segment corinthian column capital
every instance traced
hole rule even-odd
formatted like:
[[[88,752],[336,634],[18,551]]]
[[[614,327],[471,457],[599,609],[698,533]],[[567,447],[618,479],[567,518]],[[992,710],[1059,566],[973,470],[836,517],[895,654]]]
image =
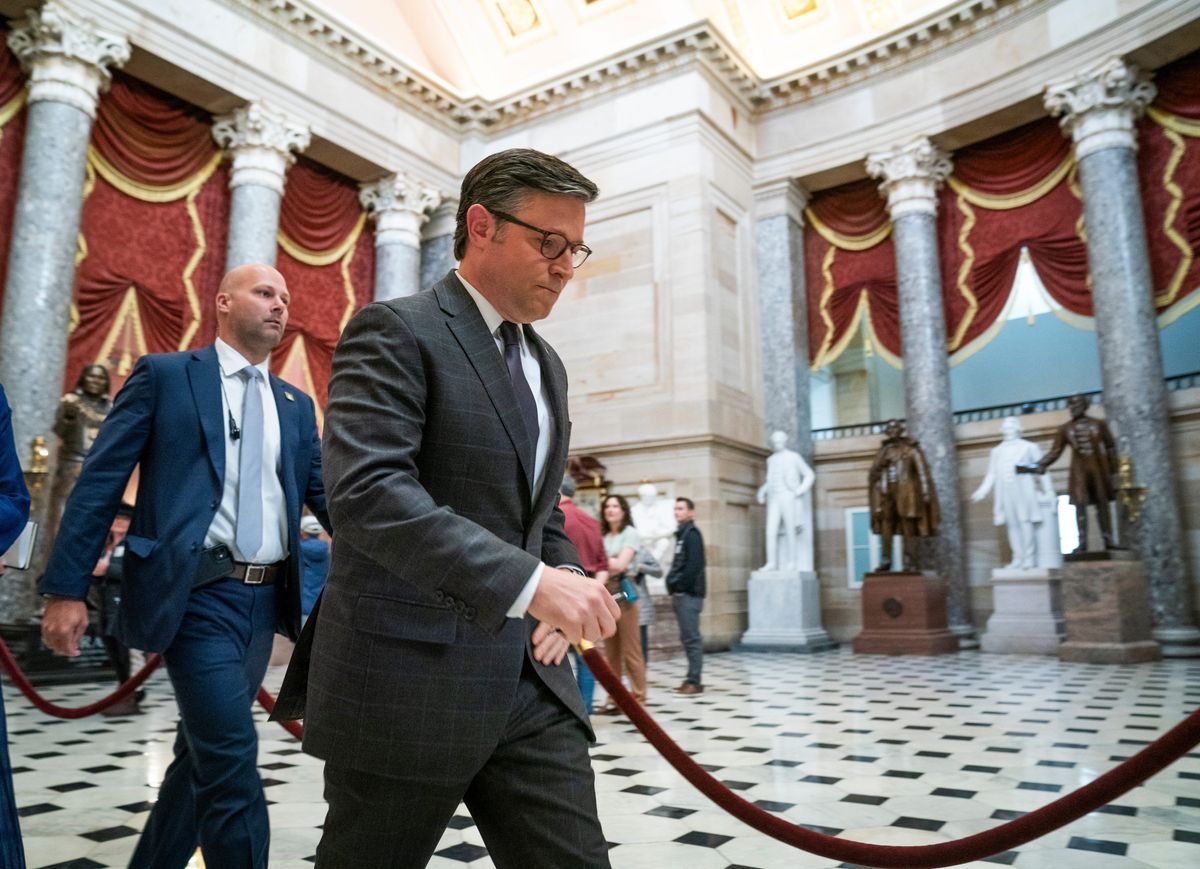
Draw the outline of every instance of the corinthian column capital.
[[[10,48],[30,75],[28,102],[51,101],[71,105],[94,119],[98,96],[111,82],[110,67],[121,67],[130,57],[130,47],[126,38],[120,34],[101,29],[94,20],[84,17],[59,0],[48,0],[42,7],[28,10],[24,21],[14,26],[7,40]]]
[[[1044,105],[1053,116],[1061,116],[1061,126],[1071,133],[1075,144],[1075,156],[1077,160],[1097,151],[1113,147],[1136,149],[1135,123],[1156,94],[1156,89],[1149,77],[1134,65],[1114,56],[1096,67],[1067,80],[1047,85],[1044,95]]]
[[[360,186],[359,200],[370,215],[374,216],[376,223],[376,245],[403,244],[413,248],[420,248],[420,229],[429,218],[429,214],[441,202],[441,195],[436,188],[404,172],[401,172]]]
[[[893,221],[906,214],[915,213],[936,214],[938,189],[951,170],[951,162],[948,156],[927,138],[920,138],[904,146],[869,154],[866,163],[867,172],[872,177],[880,180],[880,190],[887,195],[889,213]]]
[[[295,154],[307,148],[311,139],[309,128],[263,102],[255,101],[216,118],[212,129],[214,138],[221,148],[231,153],[233,160],[230,189],[245,185],[254,185],[269,188],[282,195],[286,170],[294,162]]]

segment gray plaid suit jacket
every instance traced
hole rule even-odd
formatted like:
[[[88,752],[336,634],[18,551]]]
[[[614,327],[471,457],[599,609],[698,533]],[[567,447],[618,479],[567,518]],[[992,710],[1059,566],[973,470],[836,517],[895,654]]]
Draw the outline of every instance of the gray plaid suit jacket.
[[[469,294],[452,271],[429,292],[369,305],[346,327],[333,361],[324,436],[323,459],[329,509],[335,530],[331,570],[306,660],[292,661],[298,672],[309,666],[304,750],[349,768],[434,782],[469,781],[494,750],[503,731],[525,659],[594,738],[569,665],[545,666],[531,661],[532,618],[510,619],[505,615],[538,564],[578,564],[578,555],[564,532],[556,484],[565,470],[570,431],[565,370],[557,354],[527,325],[524,332],[539,357],[557,435],[547,457],[542,491],[530,497],[534,458],[502,356]]]

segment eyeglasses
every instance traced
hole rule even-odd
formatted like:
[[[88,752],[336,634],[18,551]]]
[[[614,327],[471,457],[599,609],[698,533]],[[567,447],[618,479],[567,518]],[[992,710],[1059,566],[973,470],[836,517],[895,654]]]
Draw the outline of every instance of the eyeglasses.
[[[542,238],[540,251],[543,256],[551,261],[557,259],[569,248],[571,252],[571,260],[573,268],[578,268],[583,265],[593,251],[583,243],[572,243],[560,233],[545,230],[520,220],[507,213],[497,210],[487,209],[495,216],[506,221],[541,234]]]

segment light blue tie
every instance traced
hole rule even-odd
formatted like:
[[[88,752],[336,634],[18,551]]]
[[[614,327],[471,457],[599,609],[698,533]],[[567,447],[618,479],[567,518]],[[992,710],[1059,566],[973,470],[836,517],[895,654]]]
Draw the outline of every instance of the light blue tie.
[[[239,443],[239,465],[236,543],[242,557],[251,561],[261,547],[263,539],[262,493],[263,407],[259,386],[261,374],[255,366],[248,366],[237,373],[247,382],[242,411],[242,422]]]

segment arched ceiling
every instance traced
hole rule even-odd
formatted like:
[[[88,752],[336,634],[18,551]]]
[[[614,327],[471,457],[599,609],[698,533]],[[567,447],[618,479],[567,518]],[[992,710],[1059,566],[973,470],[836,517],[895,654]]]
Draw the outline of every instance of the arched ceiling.
[[[857,47],[958,3],[941,0],[304,0],[323,15],[344,22],[404,62],[438,78],[460,93],[496,99],[707,19],[762,79],[770,79]]]

